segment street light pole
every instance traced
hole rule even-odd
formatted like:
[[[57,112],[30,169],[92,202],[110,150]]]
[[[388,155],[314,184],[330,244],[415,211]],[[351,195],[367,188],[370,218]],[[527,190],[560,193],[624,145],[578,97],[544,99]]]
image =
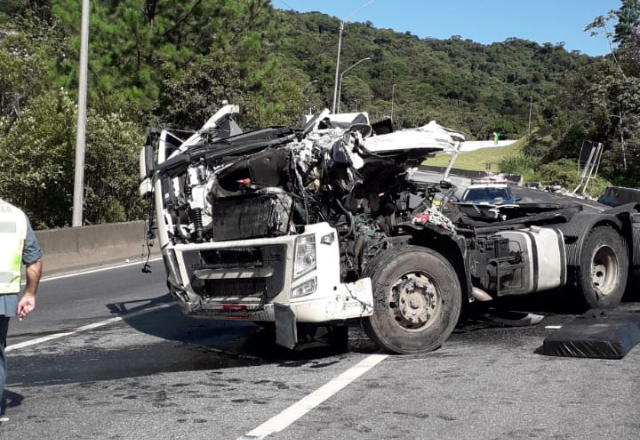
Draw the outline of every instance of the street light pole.
[[[623,121],[624,114],[621,113],[620,115],[610,115],[610,117],[615,117],[619,119],[619,126],[620,136],[621,148],[623,156],[623,165],[626,172],[627,168],[627,164],[625,146],[624,142]]]
[[[627,170],[627,164],[625,146],[624,142],[623,121],[623,116],[622,113],[619,117],[619,121],[620,137],[621,147],[623,154],[624,169]]]
[[[392,87],[392,93],[391,108],[391,112],[390,117],[393,122],[394,103],[394,97],[396,84],[394,83]]]
[[[307,96],[306,102],[309,106],[309,115],[313,114],[312,113],[311,105],[311,101],[308,92],[306,96]],[[312,85],[318,82],[318,80],[312,80],[306,84],[305,89],[309,88]],[[306,90],[305,91],[306,93]]]
[[[530,138],[531,132],[531,127],[532,109],[533,102],[532,99],[532,95],[530,98],[530,109],[529,113],[528,130],[528,135]]]
[[[367,8],[371,5],[378,0],[371,0],[365,4],[361,7],[353,12],[343,20],[340,23],[339,31],[338,50],[337,55],[335,77],[334,92],[332,109],[332,113],[336,114],[336,104],[338,100],[339,79],[340,61],[341,47],[345,21],[359,13]]]
[[[88,68],[88,50],[89,28],[89,15],[90,9],[89,0],[82,0],[81,27],[81,38],[80,57],[79,88],[77,122],[77,133],[75,161],[75,172],[73,202],[72,227],[82,226],[83,220],[83,200],[84,178],[85,145],[86,131],[87,84]]]
[[[342,42],[342,38],[344,27],[344,21],[341,21],[339,30],[338,51],[337,56],[335,78],[334,95],[333,99],[332,112],[334,115],[336,112],[336,105],[338,92],[340,61],[341,48]]]
[[[340,113],[341,92],[342,84],[342,79],[345,74],[350,70],[357,66],[359,64],[363,62],[371,59],[369,56],[358,61],[346,69],[339,75],[338,85],[338,93],[337,108],[337,112]]]

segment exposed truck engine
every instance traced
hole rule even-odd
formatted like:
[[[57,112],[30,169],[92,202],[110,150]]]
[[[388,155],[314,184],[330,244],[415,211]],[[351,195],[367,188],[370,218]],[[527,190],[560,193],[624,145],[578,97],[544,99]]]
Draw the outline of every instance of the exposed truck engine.
[[[169,290],[185,314],[213,319],[275,323],[276,343],[293,349],[302,325],[344,326],[350,320],[359,319],[370,338],[386,349],[398,353],[419,353],[435,349],[447,339],[457,323],[463,303],[548,290],[570,284],[583,294],[582,299],[590,306],[614,306],[621,300],[629,271],[639,264],[640,220],[634,205],[595,214],[582,212],[579,206],[530,204],[478,206],[472,203],[454,203],[446,215],[432,202],[437,191],[446,193],[452,187],[448,182],[426,183],[414,180],[415,170],[425,159],[443,150],[455,150],[465,135],[432,122],[418,129],[394,132],[389,120],[371,124],[366,113],[332,115],[327,111],[308,120],[301,130],[278,126],[243,132],[233,119],[238,106],[226,105],[186,141],[166,130],[152,130],[141,153],[141,196],[149,199],[152,213],[149,223],[151,237],[157,235],[165,265]]]

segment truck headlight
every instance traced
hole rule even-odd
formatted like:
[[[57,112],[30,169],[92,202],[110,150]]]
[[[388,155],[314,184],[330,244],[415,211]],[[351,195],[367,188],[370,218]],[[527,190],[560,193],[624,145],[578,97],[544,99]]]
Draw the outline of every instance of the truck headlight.
[[[313,278],[305,282],[296,288],[292,289],[291,297],[294,298],[301,297],[313,294],[317,288],[317,280],[315,276]]]
[[[295,244],[295,255],[293,272],[293,278],[296,279],[309,272],[316,269],[316,251],[315,234],[308,235],[297,237]]]

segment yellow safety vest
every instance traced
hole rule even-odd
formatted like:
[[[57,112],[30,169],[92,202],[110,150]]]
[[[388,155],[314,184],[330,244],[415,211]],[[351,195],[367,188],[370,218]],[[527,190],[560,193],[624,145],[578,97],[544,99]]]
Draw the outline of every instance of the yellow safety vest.
[[[24,213],[20,209],[0,200],[0,294],[14,294],[20,291],[22,252],[27,233],[27,219]]]

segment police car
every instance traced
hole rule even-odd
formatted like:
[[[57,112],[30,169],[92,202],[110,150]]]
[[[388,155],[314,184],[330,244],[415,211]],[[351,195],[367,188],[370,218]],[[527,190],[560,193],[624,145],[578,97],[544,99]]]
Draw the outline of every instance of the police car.
[[[506,180],[502,179],[486,178],[486,179],[471,180],[471,185],[467,188],[462,197],[460,202],[467,203],[496,205],[506,205],[513,204],[522,200],[520,195],[514,196]]]

